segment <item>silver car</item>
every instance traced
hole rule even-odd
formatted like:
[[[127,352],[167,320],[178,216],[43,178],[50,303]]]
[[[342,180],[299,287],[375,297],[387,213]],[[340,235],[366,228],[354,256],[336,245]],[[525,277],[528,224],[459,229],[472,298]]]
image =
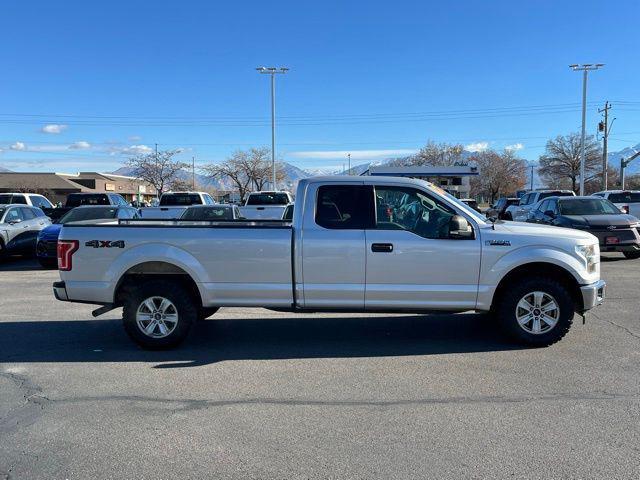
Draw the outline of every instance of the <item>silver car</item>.
[[[18,204],[4,204],[0,206],[0,256],[7,254],[30,254],[34,252],[38,232],[47,226],[51,224],[50,220],[43,212],[40,208]]]

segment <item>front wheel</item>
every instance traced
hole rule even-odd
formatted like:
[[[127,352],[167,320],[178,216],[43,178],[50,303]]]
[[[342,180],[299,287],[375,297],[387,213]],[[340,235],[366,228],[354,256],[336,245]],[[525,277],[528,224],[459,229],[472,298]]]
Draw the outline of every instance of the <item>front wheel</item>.
[[[529,345],[539,347],[551,345],[563,338],[570,329],[575,311],[575,304],[570,292],[563,284],[546,278],[535,277],[518,281],[511,285],[498,301],[495,310],[501,324],[506,333],[517,341]]]
[[[636,259],[640,258],[640,251],[624,251],[623,253],[626,258],[629,259]]]
[[[175,347],[185,339],[191,327],[198,317],[198,309],[191,295],[178,282],[154,281],[143,285],[131,288],[128,292],[123,307],[123,323],[126,332],[137,344],[146,349],[166,349]]]

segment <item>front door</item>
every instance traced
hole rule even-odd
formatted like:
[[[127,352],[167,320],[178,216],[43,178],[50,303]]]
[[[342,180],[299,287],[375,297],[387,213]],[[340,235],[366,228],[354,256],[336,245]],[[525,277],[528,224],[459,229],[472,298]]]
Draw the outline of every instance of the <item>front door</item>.
[[[480,241],[477,237],[472,239],[454,239],[449,237],[449,223],[455,211],[427,193],[412,187],[396,186],[375,186],[375,227],[366,231],[366,282],[365,303],[366,309],[394,308],[405,309],[473,309],[476,305],[481,250]]]

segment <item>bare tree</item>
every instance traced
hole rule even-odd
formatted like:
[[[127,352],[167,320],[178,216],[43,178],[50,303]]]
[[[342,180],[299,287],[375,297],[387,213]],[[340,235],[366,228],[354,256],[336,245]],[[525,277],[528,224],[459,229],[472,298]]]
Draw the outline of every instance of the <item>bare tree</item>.
[[[429,140],[425,146],[421,148],[419,152],[406,158],[397,159],[391,162],[390,165],[397,166],[413,165],[420,166],[452,166],[459,162],[465,162],[465,158],[463,157],[464,147],[460,144],[436,143]]]
[[[126,165],[133,169],[133,174],[140,179],[154,187],[159,196],[170,187],[172,183],[179,179],[179,173],[185,168],[189,166],[185,163],[173,159],[174,156],[179,153],[179,150],[165,150],[136,156],[127,160]]]
[[[208,177],[224,181],[226,179],[230,180],[240,194],[241,201],[244,201],[247,193],[254,190],[261,190],[272,180],[272,165],[270,159],[270,149],[264,148],[252,148],[246,151],[240,150],[235,152],[227,159],[223,162],[218,164],[210,164],[202,167],[203,172]],[[276,180],[282,182],[286,177],[286,173],[283,168],[282,164],[276,164]]]
[[[500,194],[511,194],[523,188],[526,182],[526,164],[524,160],[520,158],[511,150],[505,150],[500,153],[493,150],[487,150],[473,154],[469,160],[476,162],[479,170],[479,176],[471,178],[471,190],[473,195],[485,195],[489,197],[492,203]]]
[[[579,133],[571,133],[567,135],[560,135],[546,143],[545,154],[539,158],[540,167],[539,173],[548,185],[558,187],[564,184],[577,193],[580,176],[580,165],[581,137]],[[599,171],[601,164],[602,154],[600,145],[593,136],[586,136],[585,141],[585,184],[600,175]]]

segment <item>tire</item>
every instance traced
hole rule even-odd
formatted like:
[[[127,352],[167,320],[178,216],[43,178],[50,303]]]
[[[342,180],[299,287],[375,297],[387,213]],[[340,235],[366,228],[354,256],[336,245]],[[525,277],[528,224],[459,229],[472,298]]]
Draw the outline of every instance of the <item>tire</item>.
[[[545,347],[557,342],[564,337],[571,327],[575,310],[575,303],[570,291],[562,284],[554,280],[538,277],[519,279],[501,295],[495,307],[495,312],[502,328],[510,337],[519,343],[536,347]]]
[[[503,215],[503,220],[509,221],[513,221],[512,213],[508,212]]]
[[[622,252],[627,259],[636,259],[640,258],[640,251],[624,251],[626,252]]]
[[[56,268],[57,270],[57,259],[53,259],[38,257],[38,261],[43,268],[48,269],[52,269]]]
[[[219,309],[219,307],[204,307],[200,309],[199,308],[199,313],[198,320],[203,321],[215,314]]]
[[[132,340],[145,349],[156,350],[173,348],[180,344],[187,336],[192,326],[198,318],[199,307],[194,299],[189,293],[179,282],[167,281],[152,281],[142,285],[131,287],[127,290],[123,307],[123,323],[125,330]],[[146,326],[148,333],[143,330]]]

